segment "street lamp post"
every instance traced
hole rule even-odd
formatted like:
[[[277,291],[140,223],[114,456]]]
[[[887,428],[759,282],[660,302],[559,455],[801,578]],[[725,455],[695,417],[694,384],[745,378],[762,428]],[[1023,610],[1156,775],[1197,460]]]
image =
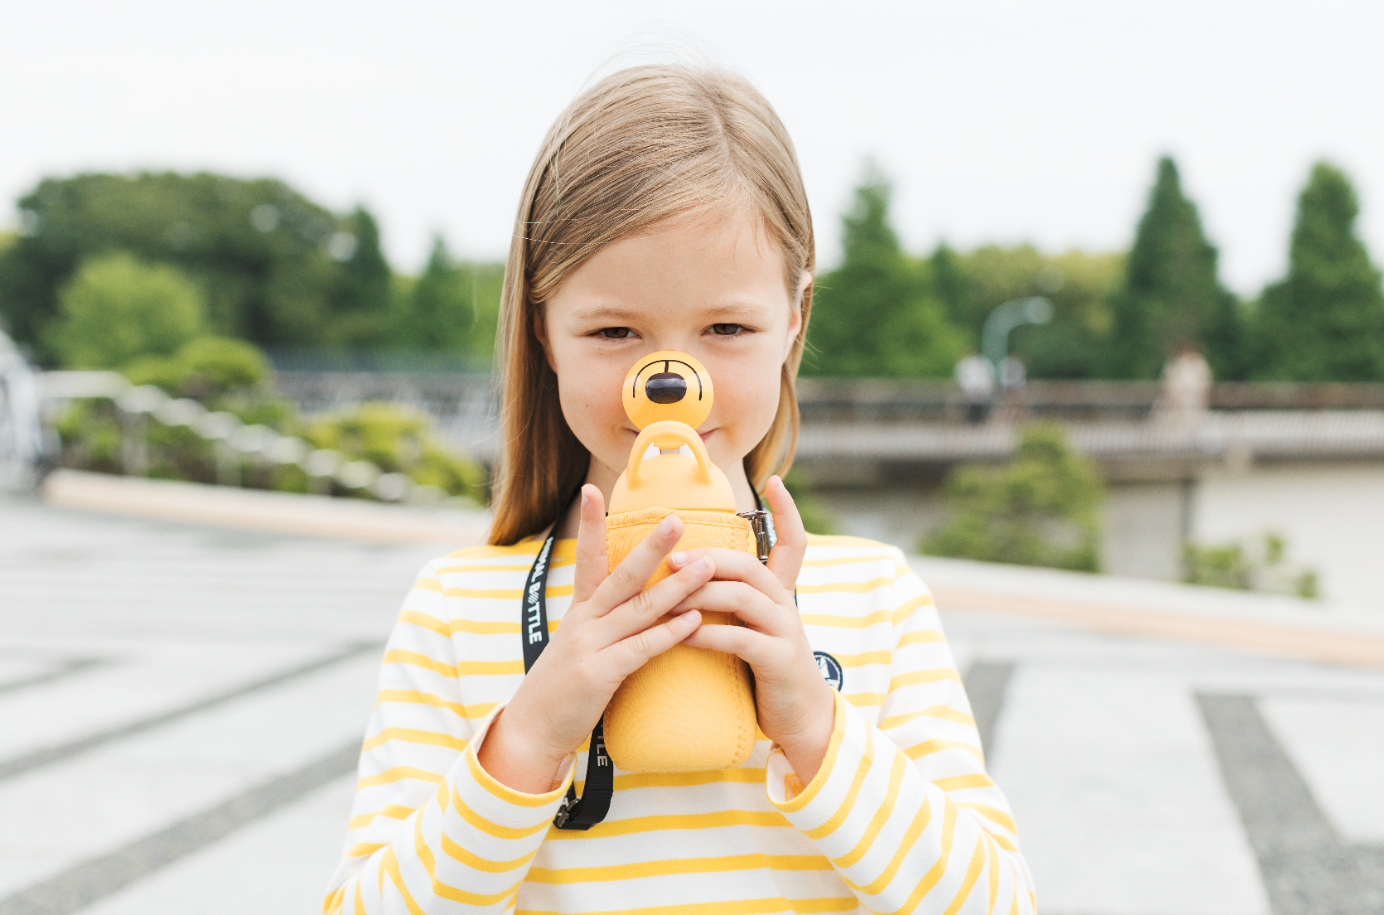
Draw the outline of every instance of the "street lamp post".
[[[1001,365],[1008,354],[1008,338],[1011,331],[1017,327],[1027,324],[1047,324],[1051,319],[1054,310],[1051,301],[1044,297],[1036,296],[1007,301],[994,308],[987,317],[982,330],[982,352],[994,371],[998,380]]]

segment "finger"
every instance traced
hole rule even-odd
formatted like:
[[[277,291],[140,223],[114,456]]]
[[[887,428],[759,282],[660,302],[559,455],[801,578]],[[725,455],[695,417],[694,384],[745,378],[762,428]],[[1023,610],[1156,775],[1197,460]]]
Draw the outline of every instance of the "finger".
[[[685,638],[682,642],[690,647],[709,649],[734,655],[742,659],[753,668],[762,667],[771,659],[774,637],[743,627],[705,623]],[[689,613],[674,619],[684,619]]]
[[[769,558],[768,567],[789,592],[795,589],[807,546],[807,535],[794,501],[780,478],[776,475],[770,478],[766,487],[766,493],[773,515],[777,539]]]
[[[587,484],[580,489],[580,519],[576,550],[576,562],[573,599],[574,603],[587,601],[608,575],[608,562],[606,548],[606,525],[603,495],[595,485]]]
[[[709,582],[688,595],[669,611],[676,613],[695,608],[705,614],[709,612],[730,614],[756,630],[772,635],[786,635],[801,627],[800,619],[795,614],[790,618],[783,606],[743,582],[718,580]]]
[[[707,584],[715,572],[714,563],[705,558],[693,563],[649,588],[641,591],[602,619],[604,639],[611,644],[648,628],[666,614],[679,614],[698,606],[686,602],[686,598]]]
[[[681,564],[676,561],[684,556],[689,563],[704,557],[712,559],[715,564],[715,579],[744,582],[774,599],[782,595],[783,589],[778,577],[754,556],[742,550],[708,547],[670,554],[669,561],[670,569]]]
[[[684,523],[676,513],[669,513],[649,535],[628,554],[600,585],[593,596],[593,602],[598,606],[600,615],[604,615],[639,593],[682,536]]]
[[[612,668],[618,673],[622,680],[653,658],[685,640],[697,630],[701,623],[700,613],[693,610],[680,615],[671,617],[659,624],[639,631],[605,649],[601,654],[610,660]]]

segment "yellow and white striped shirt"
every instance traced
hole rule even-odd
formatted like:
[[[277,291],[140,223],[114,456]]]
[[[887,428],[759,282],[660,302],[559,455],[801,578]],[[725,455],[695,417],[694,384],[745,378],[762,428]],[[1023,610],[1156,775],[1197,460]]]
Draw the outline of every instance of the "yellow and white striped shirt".
[[[547,795],[527,795],[502,786],[479,766],[476,751],[494,714],[515,692],[524,676],[518,598],[542,541],[462,550],[427,565],[407,597],[385,654],[378,698],[363,747],[345,854],[330,884],[323,911],[348,913],[617,912],[627,915],[735,915],[776,912],[1031,913],[1036,905],[1006,799],[985,772],[978,734],[930,595],[894,547],[854,538],[811,537],[798,586],[801,617],[814,650],[831,654],[843,672],[831,745],[818,775],[798,792],[787,759],[762,736],[747,763],[732,770],[671,774],[617,774],[607,819],[585,832],[550,827],[571,777],[586,770],[585,748],[562,774],[564,784]],[[551,627],[559,623],[573,593],[575,540],[557,541],[546,593]]]

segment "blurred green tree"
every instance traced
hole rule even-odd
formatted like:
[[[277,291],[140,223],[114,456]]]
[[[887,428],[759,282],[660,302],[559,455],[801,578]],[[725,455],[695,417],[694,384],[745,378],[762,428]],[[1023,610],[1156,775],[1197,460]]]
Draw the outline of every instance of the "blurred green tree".
[[[891,187],[876,167],[869,166],[862,184],[856,190],[853,208],[844,218],[844,258],[839,267],[817,278],[809,334],[809,356],[804,362],[804,374],[869,377],[948,377],[965,349],[964,334],[948,320],[943,304],[934,297],[928,264],[906,256],[887,218]]]
[[[390,310],[393,272],[383,253],[378,223],[368,210],[358,205],[345,220],[346,227],[329,238],[327,244],[328,254],[340,263],[335,296],[334,338],[341,343],[361,346],[378,345],[390,332]]]
[[[58,291],[90,256],[125,250],[146,261],[176,265],[203,286],[213,331],[249,339],[264,345],[353,345],[377,343],[379,323],[363,319],[370,314],[386,315],[388,282],[380,280],[383,260],[374,221],[363,209],[344,219],[309,200],[277,179],[246,180],[211,174],[141,173],[132,175],[91,174],[45,179],[19,201],[21,238],[0,255],[0,311],[18,339],[42,343],[44,327],[56,317]]]
[[[125,252],[89,259],[59,292],[59,318],[50,328],[45,342],[67,368],[115,369],[144,354],[169,355],[206,330],[206,311],[202,288],[175,268],[165,264],[145,264]]]
[[[1094,572],[1099,571],[1099,511],[1104,495],[1099,476],[1090,461],[1076,453],[1067,442],[1065,430],[1059,425],[1037,425],[1025,429],[1013,459],[1002,468],[960,464],[949,473],[944,485],[944,497],[952,511],[944,524],[919,545],[925,554]]]
[[[1265,289],[1253,319],[1254,361],[1251,376],[1258,379],[1304,381],[1384,381],[1384,293],[1381,289],[1381,275],[1354,229],[1360,206],[1348,176],[1333,164],[1318,162],[1298,199],[1297,215],[1291,239],[1287,277]]]
[[[504,264],[457,261],[451,254],[441,235],[435,236],[429,260],[417,278],[403,278],[397,281],[391,342],[397,348],[415,351],[432,351],[456,354],[478,365],[488,362],[493,354],[503,280]]]
[[[1217,249],[1206,239],[1195,204],[1184,195],[1174,160],[1165,156],[1158,163],[1156,179],[1127,260],[1123,285],[1113,299],[1113,332],[1106,350],[1106,371],[1111,377],[1156,378],[1167,358],[1184,343],[1200,345],[1217,378],[1237,378],[1243,374],[1242,323],[1236,298],[1221,285],[1217,275]]]
[[[1039,295],[1049,298],[1055,307],[1051,323],[1015,328],[1010,338],[1010,351],[1023,359],[1032,378],[1098,378],[1104,366],[1103,352],[1109,338],[1112,322],[1109,301],[1120,281],[1124,258],[1117,254],[1089,254],[1075,249],[1056,256],[1044,255],[1029,244],[1010,247],[986,245],[963,255],[942,243],[929,258],[935,287],[953,322],[964,329],[970,346],[980,347],[981,330],[990,311],[1007,300]]]

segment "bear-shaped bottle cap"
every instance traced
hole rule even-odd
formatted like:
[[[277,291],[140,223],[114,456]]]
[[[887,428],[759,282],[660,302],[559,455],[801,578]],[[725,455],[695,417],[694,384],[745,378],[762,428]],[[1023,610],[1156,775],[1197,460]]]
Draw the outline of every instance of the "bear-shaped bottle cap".
[[[713,464],[696,429],[710,414],[713,398],[710,374],[693,356],[675,351],[662,351],[639,359],[627,374],[622,391],[622,402],[628,418],[640,429],[626,468],[617,481],[611,495],[610,510],[614,513],[659,506],[672,509],[735,511],[734,494],[724,473]]]
[[[708,417],[713,401],[713,390],[710,375],[700,362],[688,354],[676,351],[661,351],[642,358],[633,365],[625,380],[622,401],[626,414],[638,429],[642,430],[654,422],[670,420],[683,423],[695,430]]]

